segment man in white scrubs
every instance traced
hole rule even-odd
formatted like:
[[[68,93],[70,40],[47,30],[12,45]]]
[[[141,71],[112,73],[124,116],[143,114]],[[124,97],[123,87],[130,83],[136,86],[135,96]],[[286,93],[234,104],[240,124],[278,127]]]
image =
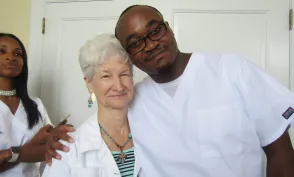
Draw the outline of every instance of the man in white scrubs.
[[[294,177],[294,153],[287,130],[294,118],[294,95],[288,90],[248,60],[231,54],[181,53],[178,48],[173,32],[161,14],[155,8],[148,6],[132,6],[124,11],[118,21],[115,32],[117,37],[128,52],[133,63],[140,69],[150,75],[136,86],[137,91],[135,100],[129,111],[129,120],[136,150],[141,163],[144,176],[151,177],[263,177],[263,151],[267,158],[267,177]],[[66,140],[70,138],[63,132],[72,131],[64,125],[53,131],[48,146],[47,159],[50,163],[50,156],[61,158],[52,149],[64,149],[65,147],[54,140],[54,135]]]

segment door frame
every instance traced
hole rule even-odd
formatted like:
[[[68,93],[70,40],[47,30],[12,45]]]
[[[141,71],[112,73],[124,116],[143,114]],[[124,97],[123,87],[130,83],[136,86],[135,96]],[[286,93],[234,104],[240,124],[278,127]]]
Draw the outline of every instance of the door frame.
[[[52,3],[61,3],[78,2],[101,1],[113,1],[111,0],[31,0],[31,4],[30,25],[29,44],[28,57],[29,59],[28,64],[30,69],[29,76],[30,77],[28,85],[29,85],[30,95],[38,97],[42,96],[41,95],[41,80],[42,72],[41,68],[42,64],[42,59],[44,36],[42,33],[42,25],[43,19],[46,15],[46,5]]]
[[[290,32],[290,52],[289,50],[290,54],[290,74],[289,72],[290,76],[289,78],[290,88],[293,93],[294,91],[294,27]],[[292,144],[294,147],[294,126],[292,126],[292,127],[289,131],[290,135],[293,135],[289,137],[291,137]],[[294,0],[291,0],[290,3],[290,8],[294,10]],[[294,23],[294,18],[292,18],[292,23]]]
[[[289,80],[290,85],[290,89],[294,92],[294,27],[290,32],[290,82]],[[294,0],[291,0],[290,2],[290,6],[294,11]],[[294,23],[294,18],[292,18],[292,23]]]
[[[30,77],[28,85],[30,89],[30,94],[33,96],[40,97],[41,93],[41,70],[43,47],[42,48],[43,42],[43,35],[41,31],[42,29],[42,19],[45,15],[45,10],[46,4],[45,0],[31,0],[30,29],[28,59],[29,57],[28,63],[30,70],[30,74],[28,75],[35,75],[34,79],[33,81]],[[40,66],[39,68],[35,68],[35,66]]]

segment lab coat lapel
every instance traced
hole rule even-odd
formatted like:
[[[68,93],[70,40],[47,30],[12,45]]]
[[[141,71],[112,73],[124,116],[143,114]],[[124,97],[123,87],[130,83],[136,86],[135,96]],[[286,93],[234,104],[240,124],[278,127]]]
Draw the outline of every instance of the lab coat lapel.
[[[78,138],[80,142],[79,141],[78,147],[79,145],[79,153],[84,157],[82,158],[92,159],[92,161],[87,164],[81,164],[85,167],[102,167],[106,168],[110,170],[110,174],[115,174],[120,176],[120,173],[115,161],[110,151],[105,143],[99,130],[100,129],[98,125],[97,118],[97,113],[96,113],[87,120],[84,125],[80,129],[81,133]],[[100,162],[104,162],[102,163],[97,163],[97,159]]]
[[[135,152],[135,160],[134,173],[133,177],[142,177],[140,176],[139,176],[141,169],[140,161],[139,161],[136,151]]]
[[[111,171],[111,173],[116,175],[117,176],[121,176],[120,173],[120,172],[115,161],[111,152],[108,148],[106,144],[105,143],[104,141],[102,144],[102,147],[100,151],[101,151],[101,158],[105,164],[107,166],[108,166]]]

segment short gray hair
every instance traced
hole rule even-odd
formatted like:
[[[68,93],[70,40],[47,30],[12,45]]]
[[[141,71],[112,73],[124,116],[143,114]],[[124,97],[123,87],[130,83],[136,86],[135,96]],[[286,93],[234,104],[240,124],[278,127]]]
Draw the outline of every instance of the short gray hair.
[[[85,77],[86,77],[91,80],[96,72],[96,68],[98,64],[104,62],[111,57],[120,56],[119,58],[123,59],[130,64],[131,69],[132,71],[132,64],[130,61],[127,53],[119,41],[115,36],[116,35],[112,34],[103,33],[86,42],[80,49],[80,53],[78,57],[81,69]]]

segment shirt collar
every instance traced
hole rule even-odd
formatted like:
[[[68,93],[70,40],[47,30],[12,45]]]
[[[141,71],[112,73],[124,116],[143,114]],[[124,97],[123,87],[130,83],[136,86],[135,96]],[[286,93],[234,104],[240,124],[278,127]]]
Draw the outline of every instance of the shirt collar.
[[[100,150],[102,146],[104,141],[103,141],[98,123],[97,117],[97,113],[94,115],[93,115],[80,126],[77,130],[77,136],[75,140],[76,142],[77,140],[77,146],[79,150],[80,153],[83,153],[89,151],[96,150]]]

